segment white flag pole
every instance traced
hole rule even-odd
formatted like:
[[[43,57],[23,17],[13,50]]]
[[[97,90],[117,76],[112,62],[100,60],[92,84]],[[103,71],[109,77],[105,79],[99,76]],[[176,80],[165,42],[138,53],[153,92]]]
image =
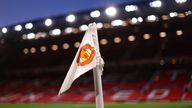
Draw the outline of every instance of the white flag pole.
[[[103,93],[102,85],[101,76],[102,71],[99,66],[97,66],[93,69],[94,83],[95,91],[96,101],[95,99],[96,103],[96,108],[104,108]]]
[[[101,77],[102,75],[104,63],[103,59],[101,57],[99,49],[98,36],[96,23],[92,23],[92,28],[93,26],[92,30],[94,35],[92,35],[93,37],[94,43],[96,48],[96,52],[97,58],[96,56],[97,62],[97,64],[95,68],[93,68],[94,85],[95,91],[95,96],[96,108],[104,108],[103,94],[102,83]]]

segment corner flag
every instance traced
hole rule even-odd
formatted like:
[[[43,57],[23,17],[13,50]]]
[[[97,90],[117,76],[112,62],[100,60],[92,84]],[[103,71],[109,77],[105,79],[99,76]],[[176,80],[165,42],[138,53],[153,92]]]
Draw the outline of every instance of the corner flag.
[[[93,24],[90,24],[88,29],[85,34],[83,38],[79,48],[73,61],[67,74],[61,87],[58,95],[59,95],[68,90],[71,86],[74,80],[76,79],[83,74],[90,70],[94,68],[96,68],[96,66],[100,66],[100,70],[104,64],[103,59],[102,59],[100,54],[98,40],[97,27],[95,23],[91,23]]]

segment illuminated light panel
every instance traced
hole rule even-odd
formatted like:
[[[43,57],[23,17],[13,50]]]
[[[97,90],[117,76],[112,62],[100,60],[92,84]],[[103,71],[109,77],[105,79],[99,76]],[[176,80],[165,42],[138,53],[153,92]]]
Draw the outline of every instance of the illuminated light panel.
[[[32,47],[31,49],[30,47],[30,52],[32,53],[36,53],[36,48]]]
[[[101,39],[100,42],[101,45],[104,45],[108,44],[108,40],[106,39]]]
[[[26,48],[24,48],[23,51],[24,54],[28,54],[29,52],[30,51]]]
[[[35,39],[35,34],[34,33],[31,33],[27,34],[27,39]]]
[[[79,48],[80,44],[80,42],[75,42],[74,45],[75,48]]]
[[[52,44],[51,49],[54,51],[58,50],[58,45],[53,45]]]
[[[3,27],[1,30],[3,34],[6,34],[8,30],[6,27]]]
[[[25,34],[23,34],[22,37],[23,40],[27,39],[27,35]]]
[[[117,19],[119,20],[115,20],[111,22],[111,25],[114,26],[123,26],[124,25],[124,21]]]
[[[183,31],[181,30],[177,30],[176,33],[176,35],[180,36],[183,35]]]
[[[154,15],[149,15],[147,18],[148,23],[149,22],[153,22],[157,21],[157,17]]]
[[[114,7],[110,7],[105,10],[106,15],[110,16],[111,17],[115,16],[117,13],[117,9]]]
[[[137,21],[141,23],[142,21],[143,23],[143,18],[142,17],[138,17],[137,20]]]
[[[47,50],[45,46],[41,46],[40,49],[41,52],[46,52],[46,50]]]
[[[150,34],[144,34],[143,37],[146,41],[147,40],[151,38]]]
[[[73,27],[68,27],[66,28],[65,28],[64,32],[67,34],[73,33],[74,29]]]
[[[137,24],[138,21],[137,18],[133,17],[130,21],[131,24]]]
[[[160,8],[162,6],[162,2],[160,0],[156,0],[154,1],[153,1],[149,3],[150,7],[155,8]]]
[[[96,10],[94,12],[93,10],[90,14],[91,17],[94,18],[98,18],[100,15],[100,11]]]
[[[104,28],[103,27],[103,23],[97,23],[96,25],[98,29]]]
[[[128,12],[133,12],[138,10],[138,7],[135,5],[127,5],[126,7],[125,5],[125,10]]]
[[[15,31],[21,31],[22,30],[22,26],[20,25],[16,25],[14,28]]]
[[[168,15],[163,15],[161,16],[162,20],[169,20],[170,19]]]
[[[179,13],[178,16],[180,18],[184,18],[185,16],[185,14],[183,13]]]
[[[192,13],[192,11],[188,10],[190,11],[186,11],[185,14],[187,16],[191,15]]]
[[[104,28],[111,28],[111,25],[109,23],[105,23],[104,26]]]
[[[168,16],[173,17],[177,17],[178,13],[176,12],[172,12],[168,14],[170,15]]]
[[[84,24],[85,25],[82,25],[79,27],[80,31],[86,31],[88,28],[88,26]]]
[[[175,0],[175,2],[179,4],[182,4],[188,1],[186,0]]]
[[[26,25],[25,23],[25,28],[28,29],[32,29],[33,28],[33,24],[31,23],[27,23]]]
[[[49,34],[53,36],[59,36],[61,34],[61,30],[59,29],[55,29],[51,30]]]
[[[167,36],[166,32],[160,32],[160,37],[163,38]]]
[[[62,45],[63,49],[69,49],[70,45],[67,43],[65,43]]]
[[[47,18],[44,23],[46,26],[51,26],[53,22],[52,21],[50,18]]]
[[[129,37],[128,35],[128,41],[135,41],[135,36],[134,35],[130,35]]]
[[[71,23],[75,21],[76,19],[75,15],[71,14],[67,16],[65,20],[66,20],[66,21]]]
[[[47,34],[46,32],[38,32],[36,35],[35,39],[44,38],[48,35]]]
[[[120,43],[122,41],[120,37],[115,37],[113,41],[115,42],[113,43]]]

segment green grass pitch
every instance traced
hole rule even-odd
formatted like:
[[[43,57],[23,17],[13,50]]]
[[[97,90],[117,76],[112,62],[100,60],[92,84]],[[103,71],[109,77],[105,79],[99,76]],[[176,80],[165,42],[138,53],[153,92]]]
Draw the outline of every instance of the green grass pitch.
[[[96,108],[94,103],[64,103],[50,103],[46,104],[40,103],[26,103],[28,104],[23,103],[7,104],[9,103],[3,104],[5,103],[0,103],[0,108]],[[192,108],[192,102],[176,102],[172,103],[107,103],[105,104],[105,108]]]

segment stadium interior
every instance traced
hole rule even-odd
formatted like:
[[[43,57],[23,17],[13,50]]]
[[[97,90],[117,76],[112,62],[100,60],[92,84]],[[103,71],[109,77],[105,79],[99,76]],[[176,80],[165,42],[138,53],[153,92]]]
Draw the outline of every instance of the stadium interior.
[[[147,102],[145,101],[161,102],[192,101],[192,29],[192,0],[156,0],[151,2],[147,1],[134,2],[131,4],[122,4],[107,8],[94,9],[82,12],[46,18],[22,23],[1,28],[0,37],[0,64],[1,68],[0,77],[0,102],[11,103],[35,103],[64,102],[95,102],[95,97],[92,71],[90,71],[75,81],[70,90],[58,97],[57,94],[79,46],[82,38],[90,22],[97,22],[101,54],[105,62],[104,70],[102,78],[103,84],[104,98],[105,102]]]

